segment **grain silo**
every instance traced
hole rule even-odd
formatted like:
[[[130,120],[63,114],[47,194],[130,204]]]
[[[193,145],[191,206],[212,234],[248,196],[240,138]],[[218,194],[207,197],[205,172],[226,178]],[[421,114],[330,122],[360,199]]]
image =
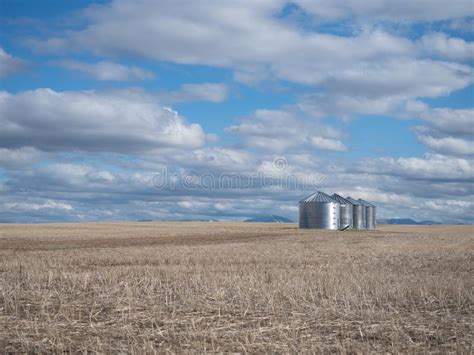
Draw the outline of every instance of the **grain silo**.
[[[340,204],[340,220],[339,229],[343,230],[345,229],[352,228],[353,226],[353,204],[348,200],[337,194],[333,194],[331,197],[335,200]]]
[[[365,206],[363,206],[361,202],[350,197],[348,197],[345,199],[352,203],[353,207],[353,229],[365,229],[366,227],[366,210]]]
[[[366,228],[369,229],[375,229],[376,225],[376,207],[372,204],[364,200],[360,199],[359,200],[363,206],[364,205],[366,210],[366,214],[365,218],[366,222]]]
[[[301,200],[299,203],[299,228],[324,229],[337,230],[339,229],[340,207],[338,202],[325,193],[319,191]]]

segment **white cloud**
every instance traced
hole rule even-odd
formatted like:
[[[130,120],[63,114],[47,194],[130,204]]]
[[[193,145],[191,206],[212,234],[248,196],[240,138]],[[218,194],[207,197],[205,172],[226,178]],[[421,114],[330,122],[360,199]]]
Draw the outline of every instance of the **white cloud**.
[[[338,151],[342,152],[347,150],[347,148],[341,141],[333,139],[321,137],[311,137],[310,139],[311,145],[319,149],[324,149],[329,150]]]
[[[293,213],[298,212],[299,209],[298,206],[294,205],[281,205],[280,207],[279,205],[280,210],[292,212]]]
[[[419,140],[433,150],[442,154],[467,155],[474,155],[474,142],[472,141],[451,137],[435,137],[431,135],[427,134],[418,133],[417,136]]]
[[[50,185],[75,187],[86,186],[91,187],[101,185],[99,186],[109,185],[110,182],[114,180],[114,175],[108,171],[98,170],[96,168],[86,165],[81,165],[69,163],[54,163],[35,169],[38,180],[42,180],[44,182],[48,181],[52,184]]]
[[[194,203],[191,201],[181,201],[177,203],[179,207],[187,209],[191,209],[195,207],[196,207]]]
[[[473,205],[470,201],[457,200],[453,200],[437,199],[433,200],[420,202],[420,207],[434,214],[436,214],[445,218],[455,218],[461,216],[466,218],[465,222],[473,222],[468,216],[473,213]]]
[[[419,21],[436,21],[460,18],[474,15],[474,9],[470,0],[460,0],[452,1],[448,4],[443,0],[401,0],[397,1],[385,0],[296,0],[295,2],[311,13],[324,20],[338,20],[350,18],[362,19],[376,21],[410,21],[414,22]]]
[[[186,101],[224,102],[230,89],[223,83],[203,83],[183,84],[177,91],[151,94],[138,90],[102,91],[57,91],[42,89],[14,93],[0,92],[0,163],[9,168],[0,180],[0,214],[3,220],[37,220],[118,218],[122,219],[208,217],[240,218],[261,211],[297,215],[297,201],[309,191],[263,187],[261,180],[240,189],[225,188],[217,189],[152,188],[153,173],[163,166],[177,173],[172,179],[205,173],[218,177],[222,172],[233,173],[240,179],[257,172],[271,178],[283,175],[274,164],[275,156],[283,156],[289,164],[285,172],[298,173],[310,178],[316,174],[325,177],[324,189],[374,201],[388,218],[397,216],[457,221],[472,221],[472,161],[465,157],[473,152],[470,140],[473,113],[471,109],[430,108],[415,98],[444,96],[473,84],[473,74],[469,61],[472,43],[440,33],[433,33],[414,40],[404,32],[413,22],[446,20],[467,25],[462,18],[473,13],[471,1],[458,0],[448,6],[441,0],[427,1],[295,0],[315,17],[309,27],[300,26],[282,12],[287,1],[188,2],[185,7],[170,0],[116,0],[104,5],[96,5],[84,12],[84,27],[65,31],[61,37],[29,42],[38,50],[69,52],[88,52],[105,58],[139,57],[158,62],[168,61],[180,64],[207,65],[233,69],[235,80],[253,84],[267,80],[271,83],[282,79],[302,84],[293,88],[314,91],[301,97],[296,105],[270,110],[258,110],[226,130],[238,135],[239,142],[231,147],[209,147],[204,143],[217,140],[215,135],[206,135],[199,125],[188,123],[168,105]],[[319,149],[343,152],[345,133],[323,122],[322,116],[351,117],[358,114],[389,115],[425,120],[427,127],[415,131],[421,141],[435,152],[422,157],[388,157],[351,163],[343,153],[338,160],[325,160]],[[155,78],[150,71],[106,61],[91,63],[66,60],[55,63],[101,80],[145,80]],[[18,70],[18,60],[2,51],[0,55],[0,75]],[[321,24],[341,19],[350,22],[338,35],[318,31]],[[52,156],[59,160],[40,163],[28,170],[28,165]],[[61,158],[47,152],[75,152]],[[69,161],[75,154],[77,161]]]
[[[124,65],[107,61],[102,61],[95,63],[86,63],[73,60],[64,60],[60,61],[54,61],[52,64],[71,70],[80,72],[100,81],[119,81],[142,80],[151,80],[155,78],[155,76],[153,72],[134,66],[129,67]]]
[[[390,59],[385,62],[377,63],[367,63],[358,70],[342,69],[333,75],[332,79],[324,84],[328,89],[352,95],[361,96],[366,95],[372,98],[377,98],[398,95],[405,98],[414,97],[435,97],[448,94],[452,91],[464,88],[474,80],[470,77],[473,70],[468,66],[453,63],[439,62],[428,60],[418,60]]]
[[[463,109],[441,108],[431,108],[425,105],[421,105],[414,113],[424,120],[430,123],[436,130],[445,134],[461,136],[472,136],[474,133],[474,109]]]
[[[283,189],[272,185],[264,186],[260,181],[248,186],[241,182],[242,188],[233,188],[217,185],[213,188],[185,188],[178,183],[172,187],[154,188],[150,181],[154,171],[141,169],[139,173],[134,169],[123,170],[100,168],[84,164],[57,163],[35,168],[31,171],[21,170],[9,174],[5,183],[0,183],[0,212],[4,221],[33,220],[37,221],[56,220],[63,218],[76,220],[161,218],[165,219],[210,218],[242,218],[260,213],[279,214],[295,219],[297,211],[297,201],[311,192],[304,189]],[[469,221],[473,206],[468,204],[472,196],[470,176],[473,166],[469,160],[430,154],[423,158],[374,159],[358,164],[356,168],[348,162],[341,160],[334,164],[330,161],[311,162],[312,156],[306,156],[300,161],[296,159],[300,155],[287,155],[289,172],[302,172],[307,171],[325,173],[329,178],[325,180],[323,189],[328,192],[336,192],[358,198],[363,198],[375,203],[379,209],[379,217],[409,217],[417,219],[432,219],[440,221]],[[195,164],[187,170],[180,164],[181,179],[194,170],[197,177],[204,172],[218,178],[220,171],[227,169],[244,179],[247,173],[264,172],[267,178],[271,176],[273,156],[238,160],[233,152],[222,153],[220,148],[204,155],[199,162],[191,155],[184,157]],[[58,201],[73,201],[74,210],[68,210],[68,214],[62,214],[60,209],[54,209],[52,204],[45,204],[45,200]],[[437,209],[444,201],[454,207],[448,215]],[[20,201],[31,205],[27,211],[25,206],[17,205]],[[436,205],[430,206],[425,203],[433,201]],[[25,213],[19,214],[20,208],[24,208]]]
[[[344,187],[336,192],[342,196],[350,196],[364,199],[378,205],[382,204],[403,205],[407,205],[412,204],[416,201],[413,197],[405,194],[394,193],[390,191],[382,191],[376,188],[372,187],[366,187],[356,186],[349,189]]]
[[[248,167],[249,163],[254,163],[255,159],[249,151],[218,147],[207,147],[195,150],[192,155],[192,159],[188,164],[207,168],[222,169],[226,170],[230,169],[234,169],[239,166],[239,170]]]
[[[198,84],[183,84],[180,89],[181,90],[162,93],[158,95],[161,100],[168,103],[203,101],[207,101],[216,103],[223,102],[227,98],[228,92],[228,88],[225,84],[219,83],[200,83]]]
[[[203,210],[211,211],[214,209],[222,209],[228,204],[222,203],[211,203],[208,199],[204,197],[205,198],[198,198],[194,200],[185,200],[177,202],[178,207],[182,209],[194,211]]]
[[[472,31],[473,24],[472,23],[472,18],[468,16],[467,17],[455,19],[448,21],[447,25],[446,27],[450,30],[458,31],[466,33],[471,33]]]
[[[420,118],[427,122],[428,126],[415,127],[414,131],[419,141],[435,152],[448,155],[470,155],[474,154],[474,143],[472,140],[474,133],[474,110],[470,109],[431,108],[424,103],[417,101],[407,103],[406,108],[407,114]]]
[[[376,28],[370,28],[345,36],[305,31],[290,24],[279,16],[286,1],[228,2],[224,5],[213,1],[188,3],[185,7],[170,0],[158,2],[149,0],[131,1],[122,0],[103,6],[94,6],[93,10],[85,11],[85,18],[88,24],[83,30],[67,32],[64,37],[52,38],[45,41],[30,41],[31,45],[38,50],[54,51],[59,50],[90,51],[102,56],[133,55],[158,61],[234,68],[236,79],[247,82],[265,78],[282,79],[309,85],[321,84],[325,87],[347,88],[351,91],[367,97],[396,96],[440,96],[464,87],[470,83],[471,70],[469,66],[419,59],[418,43]],[[434,3],[403,1],[403,5],[386,2],[378,2],[365,5],[357,0],[346,6],[343,2],[303,3],[310,11],[326,10],[342,16],[353,14],[356,9],[376,15],[386,12],[398,17],[435,19],[439,17],[450,18],[456,13],[467,15],[467,3],[454,5],[448,10],[439,2]]]
[[[18,202],[16,203],[8,203],[5,205],[7,209],[23,211],[29,211],[33,210],[35,211],[45,209],[65,210],[69,211],[73,210],[73,206],[67,203],[50,200],[46,200],[45,202],[41,203]]]
[[[13,74],[22,70],[26,66],[26,61],[22,59],[17,58],[7,53],[4,49],[0,47],[0,78],[3,78]]]
[[[321,97],[319,104],[324,104],[324,101],[329,100],[323,107],[330,112],[363,113],[377,113],[391,110],[412,97],[435,97],[448,94],[452,91],[463,88],[472,83],[472,71],[470,67],[464,65],[428,60],[409,60],[391,59],[384,62],[376,63],[366,63],[359,68],[342,68],[329,79],[322,84],[326,91]],[[343,108],[338,108],[341,104]]]
[[[469,180],[474,170],[474,164],[472,160],[463,158],[458,158],[436,154],[427,154],[422,158],[415,157],[403,158],[381,158],[369,160],[361,163],[357,168],[360,172],[382,175],[388,175],[401,177],[406,179],[436,181],[465,181]]]
[[[95,170],[87,173],[87,178],[92,182],[103,183],[108,184],[113,183],[116,178],[111,172],[107,171],[99,171]]]
[[[314,119],[303,117],[303,113],[279,110],[258,110],[252,115],[242,120],[239,125],[231,126],[226,131],[238,134],[242,142],[245,146],[258,148],[276,152],[284,152],[296,147],[299,151],[309,147],[328,150],[343,151],[347,149],[340,140],[344,136],[343,132],[324,124]]]
[[[26,167],[40,161],[48,156],[48,155],[32,147],[23,147],[18,149],[12,149],[0,148],[0,167],[11,168],[17,168]]]
[[[0,91],[0,146],[11,149],[32,146],[37,149],[47,151],[103,151],[129,153],[144,152],[167,147],[184,148],[198,148],[205,144],[205,134],[198,124],[189,124],[173,110],[162,107],[152,96],[140,91],[125,90],[112,92],[74,91],[57,92],[50,89],[38,89],[14,94]]]
[[[423,50],[429,54],[439,55],[439,56],[455,60],[470,60],[474,59],[474,42],[466,42],[465,39],[448,37],[445,33],[432,33],[423,36],[420,40],[420,44]]]

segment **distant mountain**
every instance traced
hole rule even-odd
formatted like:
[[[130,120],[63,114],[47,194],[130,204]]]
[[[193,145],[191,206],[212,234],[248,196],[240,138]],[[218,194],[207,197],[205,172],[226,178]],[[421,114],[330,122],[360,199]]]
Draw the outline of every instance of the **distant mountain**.
[[[436,222],[427,220],[418,222],[418,221],[408,218],[394,218],[392,219],[378,219],[377,222],[379,224],[387,224],[408,225],[438,225],[443,223]]]
[[[244,220],[244,222],[260,223],[264,222],[265,223],[294,223],[293,221],[287,218],[281,216],[275,215],[260,215],[262,216],[257,216]]]

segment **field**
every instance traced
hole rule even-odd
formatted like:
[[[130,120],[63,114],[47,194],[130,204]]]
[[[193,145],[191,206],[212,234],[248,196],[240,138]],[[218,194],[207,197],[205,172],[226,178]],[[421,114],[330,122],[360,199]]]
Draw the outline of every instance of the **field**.
[[[302,231],[290,224],[209,223],[144,223],[0,225],[0,348],[7,353],[46,352],[166,353],[189,352],[287,353],[308,352],[389,352],[393,353],[436,352],[470,353],[473,349],[474,230],[472,226],[379,226],[377,231],[352,232]]]

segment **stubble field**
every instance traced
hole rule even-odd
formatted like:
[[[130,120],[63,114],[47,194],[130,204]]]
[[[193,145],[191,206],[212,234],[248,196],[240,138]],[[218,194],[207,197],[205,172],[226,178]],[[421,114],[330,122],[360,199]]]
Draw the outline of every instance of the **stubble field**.
[[[286,353],[307,352],[436,352],[471,353],[473,345],[474,234],[472,226],[379,226],[377,231],[351,231],[339,232],[300,230],[289,224],[208,223],[131,223],[20,225],[0,225],[0,350],[8,353],[41,352],[170,353],[193,352]]]

